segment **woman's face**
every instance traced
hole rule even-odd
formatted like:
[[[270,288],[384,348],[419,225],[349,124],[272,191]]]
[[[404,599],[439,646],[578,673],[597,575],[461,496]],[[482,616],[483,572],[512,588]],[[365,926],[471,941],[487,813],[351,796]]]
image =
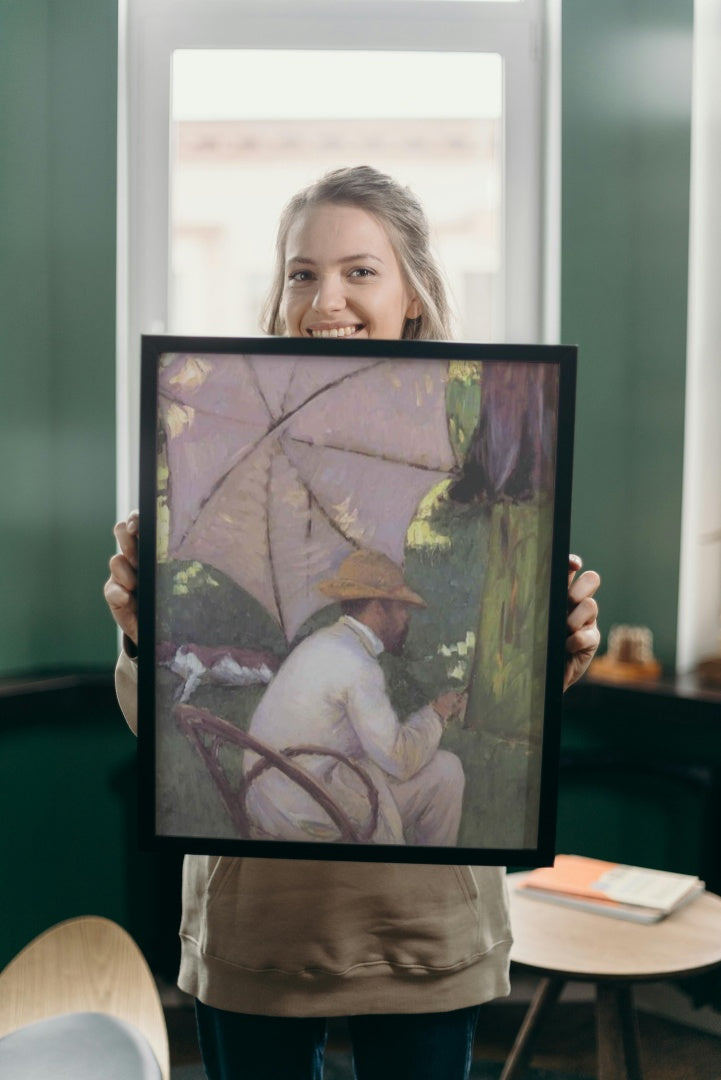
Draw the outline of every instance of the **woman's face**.
[[[288,336],[399,339],[406,320],[421,315],[421,306],[405,282],[394,249],[384,228],[375,217],[359,207],[327,203],[310,208],[297,218],[287,234],[285,280],[281,309]]]

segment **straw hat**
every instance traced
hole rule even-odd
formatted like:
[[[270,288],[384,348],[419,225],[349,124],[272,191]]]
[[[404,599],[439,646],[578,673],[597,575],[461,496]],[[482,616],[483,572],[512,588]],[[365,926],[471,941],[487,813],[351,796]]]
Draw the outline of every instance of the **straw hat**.
[[[405,603],[425,607],[427,603],[406,585],[401,567],[382,553],[371,550],[359,550],[346,557],[340,565],[335,577],[322,581],[317,588],[325,595],[337,600],[356,599],[383,599],[398,600]]]

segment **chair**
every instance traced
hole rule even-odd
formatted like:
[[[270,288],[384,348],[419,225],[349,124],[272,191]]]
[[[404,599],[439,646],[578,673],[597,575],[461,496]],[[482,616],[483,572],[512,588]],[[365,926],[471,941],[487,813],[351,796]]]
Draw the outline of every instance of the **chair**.
[[[169,1080],[170,1070],[167,1031],[162,1006],[152,974],[134,940],[119,925],[103,917],[85,916],[58,923],[34,939],[0,972],[0,1075],[19,1080],[87,1080],[101,1076],[106,1080]]]
[[[186,704],[180,704],[174,709],[176,722],[204,762],[224,803],[238,835],[243,838],[251,837],[251,826],[245,804],[248,790],[253,781],[265,771],[274,767],[309,794],[326,812],[339,830],[339,839],[347,843],[369,842],[377,827],[380,797],[367,771],[341,753],[322,746],[300,745],[276,751],[245,731],[204,709]],[[359,830],[345,812],[314,777],[290,759],[302,756],[318,756],[327,757],[341,762],[358,775],[368,794],[369,812],[368,822]],[[238,781],[235,791],[220,762],[220,751],[224,745],[234,745],[253,752],[261,759]]]

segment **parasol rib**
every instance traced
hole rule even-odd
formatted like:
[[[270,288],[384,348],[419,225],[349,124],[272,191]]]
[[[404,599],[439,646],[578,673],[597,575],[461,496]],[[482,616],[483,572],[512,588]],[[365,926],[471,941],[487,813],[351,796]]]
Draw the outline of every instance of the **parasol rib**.
[[[327,512],[314,494],[310,489],[306,488],[309,496],[309,519],[308,532],[310,532],[310,512],[313,505],[330,526],[342,539],[359,549],[361,545],[356,540],[346,534],[332,517]]]
[[[270,513],[268,511],[270,504],[270,491],[272,480],[272,459],[268,470],[266,486],[266,536],[268,555],[268,560],[272,590],[278,616],[279,623],[285,637],[288,637],[285,619],[282,605],[279,585],[275,569],[275,562],[272,551]]]
[[[457,468],[445,468],[441,466],[410,461],[406,458],[397,457],[358,448],[332,444],[328,442],[318,443],[311,439],[300,438],[292,435],[287,435],[288,441],[302,445],[315,447],[325,450],[334,450],[342,452],[351,452],[354,456],[367,458],[392,464],[401,465],[418,470],[444,474],[451,476],[457,472]]]
[[[259,379],[255,366],[251,364],[249,366],[252,373],[256,389],[266,409],[268,416],[272,418],[272,412],[266,396]]]

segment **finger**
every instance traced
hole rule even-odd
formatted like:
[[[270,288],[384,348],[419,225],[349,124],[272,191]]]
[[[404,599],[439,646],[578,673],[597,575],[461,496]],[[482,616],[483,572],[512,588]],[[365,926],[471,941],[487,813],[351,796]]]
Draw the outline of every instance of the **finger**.
[[[137,607],[134,594],[130,593],[115,581],[109,579],[106,583],[103,591],[114,620],[125,630],[128,624],[137,625]]]
[[[138,547],[137,532],[138,528],[137,519],[133,519],[131,515],[128,520],[118,522],[115,526],[113,531],[119,547],[124,557],[135,567],[137,567],[138,561]]]
[[[568,632],[574,632],[585,626],[590,626],[595,624],[598,616],[598,605],[594,598],[590,596],[585,598],[568,612],[566,623]]]
[[[577,572],[581,570],[583,563],[582,559],[580,556],[573,554],[569,554],[568,567],[568,586],[570,587]]]
[[[593,596],[601,584],[601,578],[597,572],[590,570],[580,575],[570,586],[568,591],[569,607],[578,604],[586,598]]]
[[[110,578],[105,584],[104,589],[104,595],[108,605],[114,613],[127,611],[134,603],[134,596],[114,579]]]
[[[134,595],[126,590],[113,579],[109,579],[104,586],[104,595],[109,608],[115,621],[122,631],[137,645],[138,631],[137,608]]]
[[[110,576],[110,580],[116,583],[129,592],[135,592],[137,588],[137,575],[135,567],[124,555],[116,554],[109,559]]]
[[[567,636],[566,643],[566,651],[571,655],[593,655],[597,649],[600,643],[600,630],[594,625],[584,627]]]

